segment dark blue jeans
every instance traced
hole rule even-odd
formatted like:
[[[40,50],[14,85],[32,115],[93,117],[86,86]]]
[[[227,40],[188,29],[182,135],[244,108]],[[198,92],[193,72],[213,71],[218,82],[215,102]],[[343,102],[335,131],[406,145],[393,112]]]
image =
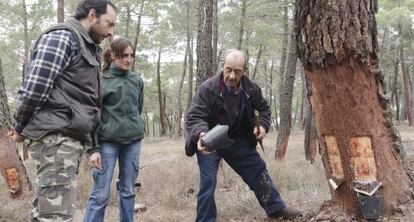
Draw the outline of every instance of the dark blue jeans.
[[[266,168],[266,164],[260,156],[254,147],[253,149],[248,139],[237,139],[235,143],[230,147],[226,149],[222,149],[210,154],[204,155],[197,152],[197,156],[200,173],[200,183],[199,192],[197,198],[197,216],[196,221],[205,222],[211,222],[216,221],[216,206],[214,196],[217,179],[217,173],[220,160],[224,159],[235,172],[240,175],[243,180],[255,194],[257,199],[268,215],[270,215],[279,211],[286,207],[279,193],[273,183]]]
[[[83,222],[103,222],[104,220],[105,210],[110,198],[110,191],[112,178],[117,160],[119,161],[119,176],[118,189],[119,199],[120,221],[123,222],[132,222],[134,218],[135,190],[135,184],[139,171],[139,164],[141,148],[141,142],[135,142],[128,144],[106,143],[99,144],[101,145],[102,170],[93,169],[94,186],[87,205],[84,215]]]

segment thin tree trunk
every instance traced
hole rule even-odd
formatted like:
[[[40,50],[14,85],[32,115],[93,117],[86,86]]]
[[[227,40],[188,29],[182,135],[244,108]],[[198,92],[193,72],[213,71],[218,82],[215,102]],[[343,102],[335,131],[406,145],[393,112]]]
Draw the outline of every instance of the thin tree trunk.
[[[352,0],[337,1],[335,5],[326,0],[320,1],[297,0],[298,10],[295,21],[298,49],[298,54],[304,67],[306,76],[310,79],[311,84],[307,89],[312,91],[309,97],[314,115],[321,153],[327,179],[331,181],[332,204],[324,206],[335,213],[343,210],[351,218],[361,219],[368,216],[362,210],[371,214],[378,212],[383,216],[391,215],[396,206],[411,200],[412,173],[405,164],[402,156],[404,152],[397,130],[393,125],[392,118],[387,114],[388,100],[386,99],[381,71],[378,61],[378,51],[377,30],[375,16],[378,10],[377,0],[368,1]],[[377,208],[373,205],[369,208],[359,202],[367,199],[374,204],[379,197],[381,201],[381,208]],[[358,188],[367,192],[373,192],[373,196],[369,197],[353,188]],[[379,219],[379,215],[375,215],[366,219]],[[371,187],[362,187],[367,184]],[[381,186],[378,190],[372,189]],[[334,218],[325,218],[329,220]]]
[[[251,74],[251,79],[253,79],[253,81],[257,72],[258,66],[259,66],[262,53],[263,49],[263,44],[261,44],[260,43],[259,48],[256,59],[255,64],[252,75]]]
[[[399,62],[398,53],[397,53],[396,53],[395,57],[394,66],[394,81],[391,96],[391,104],[395,103],[395,108],[396,112],[395,117],[396,115],[396,120],[399,121],[400,119],[399,103],[398,90],[397,85],[398,87],[398,78],[399,66]],[[396,52],[398,52],[398,51],[396,48]]]
[[[271,66],[269,74],[269,79],[270,77],[269,84],[269,96],[268,100],[269,106],[272,110],[273,98],[273,80],[274,66],[274,62],[272,59],[271,64]],[[273,130],[273,125],[275,124],[271,124],[271,130]]]
[[[242,5],[240,19],[239,34],[238,36],[237,49],[241,50],[243,39],[244,32],[244,28],[246,16],[247,0],[242,0]]]
[[[218,42],[218,0],[213,0],[213,12],[212,31],[212,57],[214,75],[217,72],[218,68],[217,52]]]
[[[305,77],[303,72],[302,71],[300,76],[301,78],[301,86],[302,88],[301,93],[301,97],[300,114],[300,121],[299,119],[300,126],[303,131],[304,128],[304,113],[305,109],[304,107],[306,102],[305,101],[307,100],[306,95],[306,90]]]
[[[288,34],[289,30],[288,19],[288,1],[284,0],[283,13],[283,19],[284,17],[283,23],[282,46],[281,53],[281,57],[279,69],[279,83],[278,87],[279,97],[279,104],[281,104],[282,103],[281,98],[282,100],[282,96],[285,79],[285,70],[286,62],[287,48],[289,36]]]
[[[198,18],[197,35],[197,43],[196,47],[197,57],[197,73],[196,90],[200,86],[202,82],[203,82],[214,75],[212,58],[212,21],[213,5],[213,1],[209,0],[199,0]]]
[[[137,52],[138,40],[140,35],[141,27],[141,21],[144,8],[146,1],[147,0],[142,0],[141,5],[140,7],[138,16],[137,21],[135,32],[134,43],[133,41],[134,48]],[[135,71],[135,57],[134,57],[131,69],[133,71]]]
[[[250,39],[252,32],[252,31],[247,30],[245,36],[246,34],[245,46],[246,62],[245,69],[245,73],[243,73],[247,76],[250,76],[250,62],[249,64],[250,58],[250,54],[249,49]]]
[[[125,30],[125,38],[129,39],[129,33],[131,18],[131,5],[128,5],[124,8],[126,8],[126,15]]]
[[[188,81],[188,95],[187,100],[186,111],[188,110],[191,105],[191,103],[193,92],[193,72],[194,68],[193,49],[193,38],[188,28],[187,33],[187,38],[189,38],[190,49],[188,55],[189,70]]]
[[[413,121],[411,107],[411,101],[410,94],[411,96],[410,89],[410,85],[408,73],[408,66],[407,68],[405,64],[404,51],[403,45],[402,30],[402,26],[401,23],[399,28],[400,40],[400,56],[402,72],[403,76],[404,92],[404,108],[405,106],[403,118],[407,116],[409,126],[413,126]]]
[[[5,85],[1,59],[0,60],[0,126],[0,169],[6,185],[10,192],[10,197],[15,198],[20,197],[21,195],[26,193],[30,190],[32,190],[32,185],[30,181],[25,167],[22,160],[19,155],[16,144],[12,140],[7,137],[7,133],[12,124],[11,125],[11,121],[10,110],[8,104],[8,100]]]
[[[188,43],[185,52],[185,54],[183,64],[183,69],[181,78],[179,84],[177,99],[178,113],[178,115],[176,125],[177,128],[176,133],[177,131],[176,137],[180,137],[182,136],[182,132],[181,121],[183,113],[182,98],[182,91],[185,78],[186,74],[187,66],[187,60],[189,48],[189,44]]]
[[[28,63],[30,42],[28,30],[28,16],[27,9],[26,0],[22,0],[23,15],[22,20],[23,18],[23,23],[24,47],[23,62],[22,69],[22,80],[24,80],[25,79],[26,71]]]
[[[63,23],[64,21],[64,0],[58,0],[57,15],[57,19],[58,23]]]
[[[275,96],[274,101],[274,114],[275,118],[274,119],[274,123],[276,130],[279,130],[279,124],[278,117],[278,113],[277,109],[278,111],[277,103],[278,99],[277,101],[277,96]]]
[[[145,126],[146,132],[146,136],[149,136],[150,132],[149,119],[149,117],[147,109],[145,108],[144,114],[145,118],[145,122],[146,128]]]
[[[278,133],[276,144],[275,158],[282,161],[286,153],[289,138],[291,130],[292,105],[293,91],[297,61],[296,46],[294,31],[292,28],[291,40],[290,43],[289,56],[287,66],[286,78],[280,100],[280,127]]]
[[[294,116],[293,120],[292,127],[294,127],[296,123],[298,111],[299,102],[300,98],[299,96],[296,97],[295,108]],[[292,96],[293,98],[293,95]]]
[[[166,128],[165,109],[165,105],[163,102],[163,96],[161,88],[161,81],[160,72],[161,67],[160,62],[161,60],[162,48],[159,48],[158,54],[157,67],[157,85],[158,89],[159,107],[160,125],[160,136],[164,136],[166,132]]]

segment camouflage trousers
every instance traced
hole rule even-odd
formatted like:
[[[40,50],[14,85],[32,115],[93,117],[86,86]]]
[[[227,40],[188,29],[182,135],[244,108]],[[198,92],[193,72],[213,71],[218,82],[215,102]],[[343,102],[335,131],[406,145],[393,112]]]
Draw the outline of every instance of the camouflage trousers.
[[[75,212],[76,196],[76,177],[80,163],[83,151],[83,147],[80,142],[72,138],[64,136],[60,134],[51,134],[39,140],[33,141],[29,144],[29,148],[30,154],[36,165],[37,175],[36,185],[37,183],[36,197],[33,203],[33,209],[30,215],[31,221],[54,222],[72,221]]]

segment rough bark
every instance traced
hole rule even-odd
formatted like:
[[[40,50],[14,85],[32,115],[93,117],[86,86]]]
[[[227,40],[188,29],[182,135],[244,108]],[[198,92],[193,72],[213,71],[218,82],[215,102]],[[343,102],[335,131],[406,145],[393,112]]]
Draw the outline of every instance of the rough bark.
[[[305,90],[306,97],[304,106],[305,112],[304,124],[305,134],[304,144],[305,156],[306,160],[310,161],[312,165],[315,161],[318,148],[318,141],[314,118],[313,116],[312,109],[311,105],[308,99],[311,96],[312,92],[307,90],[307,86],[310,86],[310,81],[308,78],[304,77],[305,87],[304,86]]]
[[[289,138],[291,130],[292,112],[292,108],[293,90],[295,78],[297,60],[296,45],[295,39],[294,30],[292,30],[290,45],[288,62],[287,64],[286,77],[280,100],[280,125],[277,137],[276,145],[275,158],[282,161],[286,153]]]
[[[64,0],[58,0],[57,15],[57,19],[58,23],[60,23],[64,22]]]
[[[0,126],[0,169],[1,173],[10,192],[10,196],[13,198],[19,197],[30,190],[32,190],[32,186],[30,181],[25,167],[22,160],[19,155],[16,144],[12,140],[7,137],[7,133],[10,126],[11,128],[11,123],[10,110],[8,104],[8,100],[5,85],[1,59],[0,60]]]
[[[133,41],[134,48],[137,52],[138,40],[140,35],[141,27],[141,21],[143,12],[146,2],[146,0],[143,0],[141,3],[138,15],[136,27],[135,31],[134,42]],[[137,57],[134,57],[131,69],[133,71],[135,71],[135,64],[136,60],[134,59]]]
[[[213,5],[213,1],[209,0],[199,0],[198,16],[197,35],[197,44],[196,48],[197,60],[197,75],[196,88],[198,88],[201,84],[203,82],[214,75],[212,58],[212,21]]]
[[[362,213],[354,187],[362,181],[372,184],[377,181],[383,183],[376,194],[381,196],[382,206],[381,211],[382,215],[390,215],[394,206],[411,200],[412,190],[410,172],[404,163],[403,156],[404,152],[397,130],[393,124],[383,84],[383,77],[380,71],[378,61],[378,53],[377,30],[375,16],[378,9],[377,0],[316,1],[298,0],[298,12],[295,18],[298,49],[298,54],[304,66],[306,76],[312,81],[308,89],[311,90],[310,100],[314,114],[317,132],[320,143],[321,153],[327,179],[332,179],[338,183],[337,190],[330,186],[334,206],[343,210],[350,217],[362,218]]]
[[[158,51],[157,70],[157,87],[158,91],[159,107],[160,126],[160,136],[164,136],[166,133],[166,129],[167,125],[165,115],[165,103],[164,103],[162,91],[161,86],[161,76],[160,78],[161,66],[160,62],[161,60],[162,49],[161,47]]]
[[[246,16],[247,0],[242,0],[242,4],[240,18],[239,32],[238,36],[237,49],[241,50],[243,39],[244,32],[244,28]]]

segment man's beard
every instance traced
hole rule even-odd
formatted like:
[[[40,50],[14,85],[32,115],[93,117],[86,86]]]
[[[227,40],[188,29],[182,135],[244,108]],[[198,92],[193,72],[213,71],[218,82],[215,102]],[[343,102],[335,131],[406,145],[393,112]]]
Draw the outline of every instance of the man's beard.
[[[100,20],[98,19],[90,28],[89,34],[92,39],[96,44],[100,44],[102,42],[103,38],[100,32],[99,33],[99,28]]]

